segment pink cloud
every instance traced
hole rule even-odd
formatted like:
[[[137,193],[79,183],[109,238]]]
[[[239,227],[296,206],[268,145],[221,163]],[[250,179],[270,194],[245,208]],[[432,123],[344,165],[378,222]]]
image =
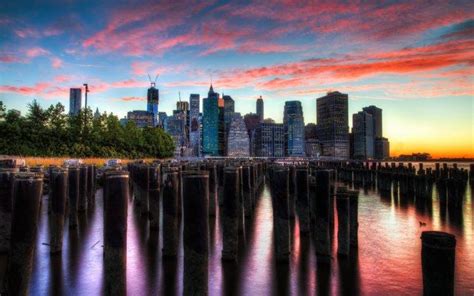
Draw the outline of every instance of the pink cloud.
[[[14,63],[23,61],[17,56],[12,54],[10,54],[0,53],[0,62],[5,63]]]
[[[40,47],[32,47],[34,48],[27,49],[26,52],[26,56],[30,58],[33,58],[41,56],[47,55],[50,53],[49,51],[44,49]]]
[[[56,69],[63,67],[61,66],[63,66],[63,62],[60,58],[54,57],[51,59],[52,67]]]
[[[129,97],[125,97],[114,99],[114,101],[122,101],[127,102],[142,101],[146,101],[146,98],[143,97],[139,97],[131,96]]]

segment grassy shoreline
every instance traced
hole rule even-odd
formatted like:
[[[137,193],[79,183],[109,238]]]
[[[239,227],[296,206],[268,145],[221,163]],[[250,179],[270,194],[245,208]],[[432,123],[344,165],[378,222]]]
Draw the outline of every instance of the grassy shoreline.
[[[42,165],[46,167],[52,165],[59,166],[63,165],[64,161],[72,157],[24,157],[26,164],[31,167],[36,166]],[[82,160],[86,164],[93,164],[97,166],[103,166],[107,160],[113,158],[77,158]],[[136,160],[134,159],[121,159],[122,163],[125,164],[129,162]],[[144,162],[150,162],[155,159],[150,158],[146,158]]]

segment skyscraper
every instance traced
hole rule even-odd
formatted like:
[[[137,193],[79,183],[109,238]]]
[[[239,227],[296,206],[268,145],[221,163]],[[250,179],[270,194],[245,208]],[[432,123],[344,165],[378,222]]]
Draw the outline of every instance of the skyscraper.
[[[259,121],[262,122],[263,122],[264,118],[264,103],[262,98],[261,96],[257,99],[256,104],[256,110],[257,114],[259,117]]]
[[[230,127],[231,121],[232,121],[235,110],[235,105],[234,101],[231,96],[227,95],[223,95],[224,109],[224,140],[225,138],[224,147],[225,155],[227,155],[228,139],[228,135]]]
[[[208,94],[208,98],[203,99],[203,119],[202,117],[203,125],[203,138],[202,136],[203,144],[202,151],[204,155],[215,156],[219,156],[220,145],[219,140],[220,132],[219,121],[220,117],[219,102],[219,94],[214,91],[211,84]]]
[[[334,92],[328,92],[326,96],[317,99],[317,130],[319,138],[322,144],[322,155],[332,157],[345,159],[349,158],[349,148],[348,105],[348,95],[336,91]]]
[[[253,142],[254,148],[254,152],[255,156],[262,157],[283,157],[285,154],[285,130],[283,124],[267,123],[260,123],[256,129],[255,129]]]
[[[381,137],[379,137],[375,139],[375,159],[382,160],[384,160],[390,157],[390,144],[387,138]]]
[[[286,101],[284,109],[284,115],[285,141],[285,156],[304,156],[305,152],[304,145],[305,147],[304,136],[304,120],[301,102],[297,101]]]
[[[199,94],[190,94],[190,108],[189,112],[190,132],[190,143],[192,151],[193,156],[200,156],[201,136],[201,125],[199,116],[200,110],[200,98]]]
[[[82,92],[81,88],[70,88],[70,100],[69,115],[78,115],[80,111],[81,107],[81,100],[82,96],[81,95]]]
[[[373,120],[372,115],[364,111],[362,111],[357,113],[353,114],[353,125],[352,130],[354,145],[354,153],[353,157],[356,159],[374,159],[374,131]]]
[[[379,137],[383,137],[382,122],[382,109],[379,108],[373,105],[370,106],[362,108],[364,109],[362,110],[368,113],[372,116],[374,131],[374,136],[375,138]]]
[[[155,87],[155,83],[153,82],[152,82],[150,87],[147,92],[147,110],[148,112],[153,114],[153,126],[157,126],[159,123],[158,114],[159,94],[159,90]]]
[[[249,138],[245,124],[245,123],[240,113],[234,113],[230,122],[228,131],[227,136],[227,156],[240,157],[249,156]]]

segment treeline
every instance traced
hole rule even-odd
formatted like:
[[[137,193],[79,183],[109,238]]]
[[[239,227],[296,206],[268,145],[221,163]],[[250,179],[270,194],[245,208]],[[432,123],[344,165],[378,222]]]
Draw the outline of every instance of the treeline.
[[[97,117],[93,116],[92,110],[83,108],[78,116],[68,116],[65,112],[65,107],[59,103],[44,109],[35,101],[28,105],[28,113],[24,117],[14,110],[7,110],[0,100],[0,154],[11,155],[57,157],[61,156],[80,157],[137,158],[143,158],[147,157],[156,158],[169,157],[173,155],[174,145],[172,138],[160,128],[138,128],[133,122],[129,122],[122,127],[116,115],[104,113]]]

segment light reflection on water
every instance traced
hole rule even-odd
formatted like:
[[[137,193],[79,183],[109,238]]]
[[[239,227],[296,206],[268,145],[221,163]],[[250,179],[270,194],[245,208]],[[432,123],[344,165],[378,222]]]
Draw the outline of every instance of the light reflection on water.
[[[241,235],[238,264],[221,262],[222,232],[219,216],[210,220],[209,293],[213,295],[249,295],[290,294],[294,295],[325,294],[358,294],[371,295],[382,292],[386,294],[407,294],[414,295],[422,293],[421,255],[421,231],[430,229],[445,231],[455,234],[457,239],[456,258],[456,294],[474,294],[473,209],[471,188],[467,189],[464,203],[462,224],[448,216],[442,219],[437,194],[433,189],[433,204],[418,205],[412,200],[403,200],[397,196],[380,197],[374,190],[360,190],[359,213],[359,249],[349,258],[341,259],[336,256],[337,244],[337,230],[333,232],[333,256],[329,263],[317,261],[312,241],[309,237],[300,236],[298,219],[291,223],[292,251],[289,265],[275,263],[272,242],[273,237],[272,208],[269,189],[265,187],[258,202],[253,218],[246,222],[245,242]],[[103,284],[102,251],[102,191],[98,190],[95,210],[81,217],[78,229],[74,231],[65,228],[63,255],[50,256],[48,246],[43,244],[49,242],[46,206],[42,206],[42,212],[30,291],[34,295],[58,294],[75,295],[93,295],[101,293]],[[161,254],[161,233],[149,232],[148,225],[130,201],[128,222],[127,269],[127,291],[129,295],[159,294],[166,295],[182,295],[183,267],[182,239],[180,239],[180,251],[177,259],[163,261]],[[419,221],[425,222],[426,226],[420,227]],[[334,225],[337,229],[337,217]]]

